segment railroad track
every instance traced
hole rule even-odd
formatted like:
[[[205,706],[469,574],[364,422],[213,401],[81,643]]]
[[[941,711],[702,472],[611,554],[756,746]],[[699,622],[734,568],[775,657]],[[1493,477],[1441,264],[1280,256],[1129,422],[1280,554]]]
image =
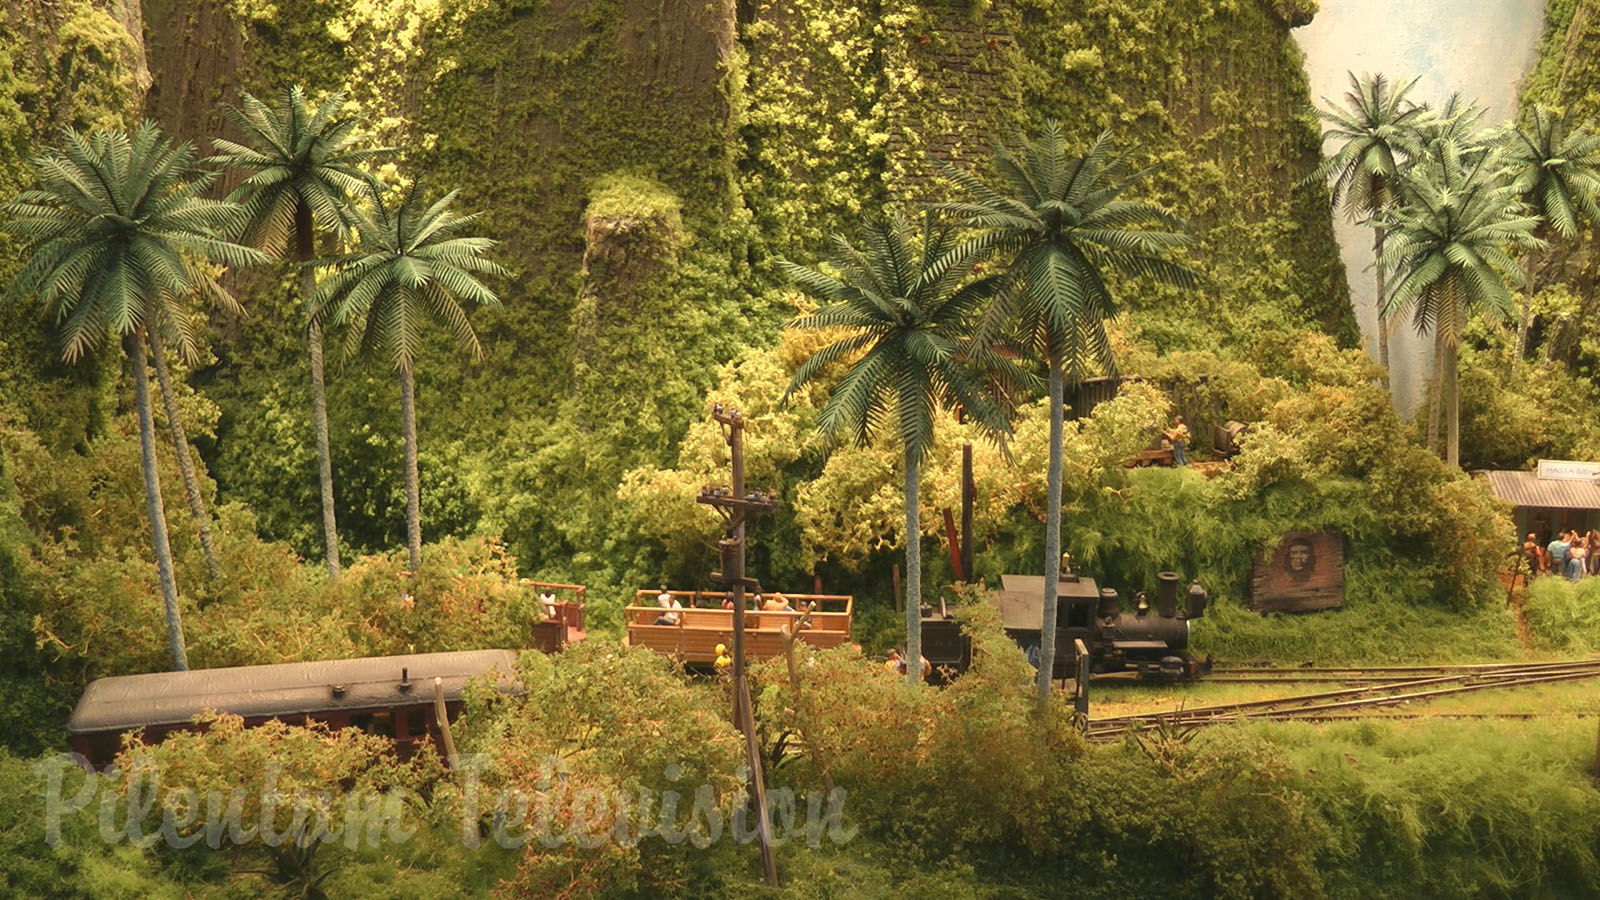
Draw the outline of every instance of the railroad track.
[[[1446,696],[1479,691],[1600,678],[1600,659],[1550,663],[1428,667],[1383,667],[1368,669],[1316,670],[1279,670],[1331,680],[1353,677],[1372,681],[1363,685],[1280,698],[1093,719],[1088,724],[1087,735],[1094,740],[1116,739],[1125,733],[1167,727],[1193,727],[1253,720],[1294,720],[1323,721],[1363,717],[1375,711]]]
[[[1232,681],[1241,683],[1308,682],[1350,680],[1377,681],[1396,681],[1435,675],[1502,672],[1506,671],[1531,672],[1563,668],[1590,663],[1600,664],[1600,659],[1592,660],[1533,663],[1501,663],[1425,666],[1337,667],[1257,667],[1241,666],[1212,668],[1208,681]]]

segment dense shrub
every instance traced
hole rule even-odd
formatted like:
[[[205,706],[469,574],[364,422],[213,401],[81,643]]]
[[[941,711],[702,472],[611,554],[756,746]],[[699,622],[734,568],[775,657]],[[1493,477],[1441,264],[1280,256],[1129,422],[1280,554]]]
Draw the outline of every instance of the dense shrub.
[[[587,643],[550,658],[533,652],[523,656],[519,675],[526,692],[515,697],[483,692],[470,707],[461,746],[464,753],[481,754],[471,766],[485,793],[473,798],[487,827],[497,820],[484,797],[495,792],[520,792],[522,807],[497,810],[512,834],[531,832],[515,874],[499,888],[503,896],[528,898],[685,892],[721,851],[697,852],[695,835],[708,835],[708,814],[728,822],[740,796],[741,741],[728,718],[729,701],[724,690],[686,682],[662,656],[648,650]],[[670,822],[663,798],[671,791],[683,796]],[[669,841],[673,829],[688,837]]]
[[[1522,613],[1528,638],[1535,649],[1566,655],[1590,655],[1600,651],[1600,579],[1587,579],[1574,583],[1560,577],[1547,576],[1536,579],[1522,594]]]

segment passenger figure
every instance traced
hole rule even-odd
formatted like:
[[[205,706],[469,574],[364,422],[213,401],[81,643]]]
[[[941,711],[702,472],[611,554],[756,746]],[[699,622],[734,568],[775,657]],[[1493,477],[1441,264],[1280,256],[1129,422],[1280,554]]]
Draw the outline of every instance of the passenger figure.
[[[539,594],[539,598],[543,611],[544,616],[547,621],[554,621],[559,619],[559,612],[556,601],[555,595],[551,592],[546,591]]]
[[[1568,579],[1575,582],[1581,580],[1586,573],[1587,565],[1587,548],[1584,541],[1580,539],[1574,534],[1572,543],[1569,548],[1566,575]]]
[[[885,664],[886,668],[900,675],[905,675],[907,671],[907,661],[898,649],[891,650],[889,658]],[[931,662],[924,656],[921,660],[922,676],[925,681],[932,671]]]
[[[1565,575],[1567,557],[1570,546],[1568,542],[1568,532],[1562,532],[1553,539],[1547,546],[1546,560],[1551,573],[1558,575]]]
[[[1588,533],[1586,543],[1588,549],[1587,558],[1587,574],[1594,575],[1600,574],[1600,531],[1591,529]]]
[[[674,626],[678,624],[681,616],[682,605],[671,593],[664,590],[657,597],[658,606],[662,608],[663,612],[659,614],[654,624]]]
[[[1534,533],[1529,532],[1521,548],[1521,554],[1526,562],[1530,579],[1542,572],[1543,552]]]
[[[775,593],[764,601],[760,607],[763,611],[795,611],[793,607],[786,596],[781,593]]]

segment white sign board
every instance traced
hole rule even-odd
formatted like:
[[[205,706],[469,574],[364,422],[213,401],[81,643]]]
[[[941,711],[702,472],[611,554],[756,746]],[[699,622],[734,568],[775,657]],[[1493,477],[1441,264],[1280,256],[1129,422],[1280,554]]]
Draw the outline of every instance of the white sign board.
[[[1538,463],[1537,478],[1546,480],[1593,482],[1600,478],[1600,462],[1592,462],[1540,459]]]

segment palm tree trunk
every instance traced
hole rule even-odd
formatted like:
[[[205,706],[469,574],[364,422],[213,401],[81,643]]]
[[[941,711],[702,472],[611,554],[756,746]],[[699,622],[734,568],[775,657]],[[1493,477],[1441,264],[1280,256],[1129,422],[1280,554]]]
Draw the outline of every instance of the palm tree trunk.
[[[907,650],[906,657],[908,682],[914,689],[920,684],[922,671],[921,640],[921,591],[920,548],[919,461],[912,447],[906,446],[905,453],[906,574],[906,606]]]
[[[1530,284],[1525,290],[1522,301],[1521,313],[1516,334],[1514,355],[1513,359],[1519,361],[1525,358],[1528,334],[1531,328],[1532,316],[1532,288]]]
[[[147,333],[158,381],[158,387],[174,444],[176,457],[183,482],[188,505],[204,556],[208,580],[214,583],[220,579],[220,568],[214,544],[209,518],[206,512],[191,456],[191,451],[176,403],[159,329],[151,329]]]
[[[1037,683],[1040,702],[1047,702],[1052,686],[1056,646],[1057,589],[1061,550],[1061,516],[1063,413],[1064,393],[1062,364],[1058,353],[1051,352],[1049,363],[1050,443],[1047,481],[1043,608],[1038,676]]]
[[[1452,341],[1445,344],[1442,370],[1444,401],[1446,405],[1447,425],[1447,464],[1452,467],[1460,467],[1460,435],[1457,352],[1457,343]]]
[[[1429,451],[1437,455],[1441,453],[1439,423],[1441,407],[1441,390],[1442,342],[1435,325],[1435,348],[1429,395],[1427,437]]]
[[[322,330],[319,322],[312,320],[308,334],[315,434],[318,460],[326,564],[330,578],[339,577],[341,564],[339,554],[329,442],[329,430],[326,406]],[[302,201],[297,205],[295,214],[297,258],[303,266],[314,256],[313,221],[309,206]],[[314,271],[307,266],[300,272],[300,285],[303,301],[308,305],[316,287]]]
[[[1552,247],[1542,253],[1538,253],[1528,267],[1528,277],[1523,289],[1523,296],[1520,316],[1516,335],[1514,359],[1520,361],[1524,359],[1533,317],[1532,313],[1533,301],[1543,269],[1549,265],[1556,248]],[[1543,220],[1534,230],[1534,237],[1545,239],[1547,226]]]
[[[163,599],[174,671],[185,671],[188,667],[163,504],[157,470],[153,419],[143,343],[139,334],[126,337],[125,348],[133,365],[137,410],[140,432],[142,467],[155,556]]]
[[[1390,366],[1388,317],[1385,312],[1386,274],[1381,261],[1386,235],[1385,229],[1381,226],[1374,226],[1375,241],[1374,245],[1376,280],[1376,304],[1379,353],[1383,388],[1387,393],[1390,389]]]
[[[400,370],[401,399],[404,434],[404,452],[406,497],[407,543],[410,573],[415,574],[420,570],[421,557],[420,509],[417,442],[414,407],[414,384],[413,375],[409,367],[402,366]]]

